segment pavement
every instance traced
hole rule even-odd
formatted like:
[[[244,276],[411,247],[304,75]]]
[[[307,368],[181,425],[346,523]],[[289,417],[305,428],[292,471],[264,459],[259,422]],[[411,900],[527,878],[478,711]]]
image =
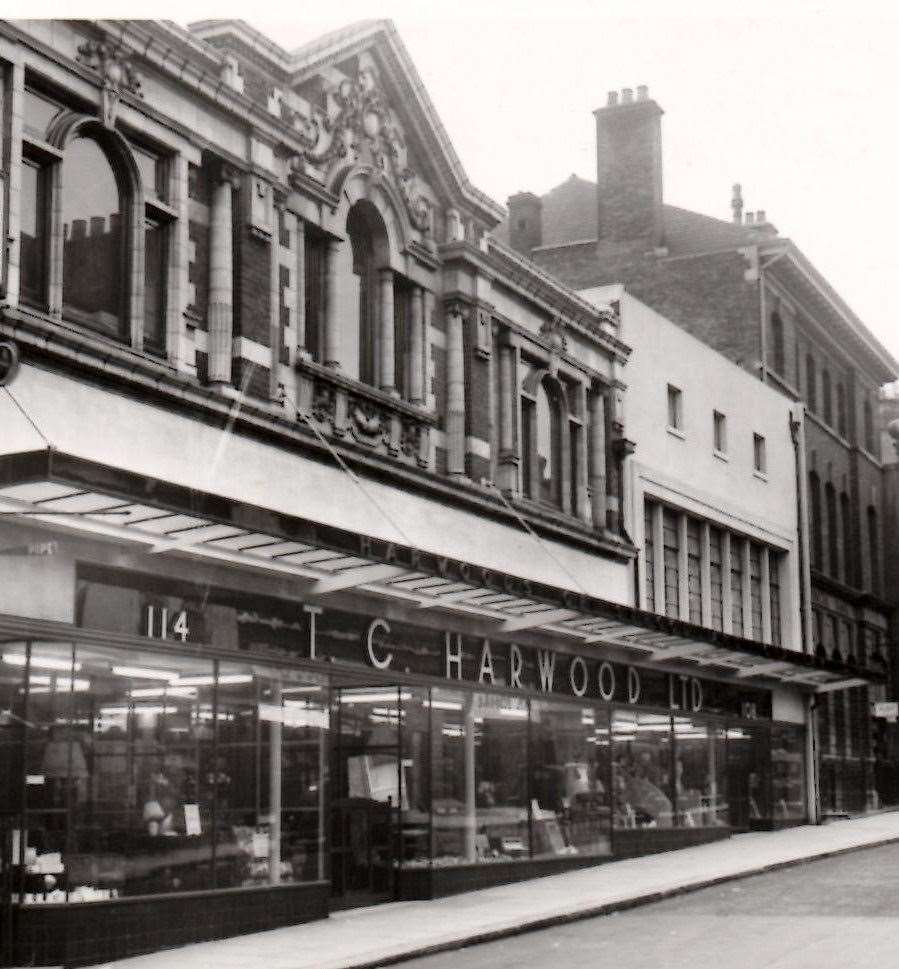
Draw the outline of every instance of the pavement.
[[[300,969],[373,969],[416,957],[629,908],[729,881],[855,850],[899,842],[899,810],[870,816],[772,832],[751,832],[710,844],[603,864],[595,867],[431,901],[394,903],[334,913],[326,920],[213,942],[201,943],[106,964],[111,969]]]

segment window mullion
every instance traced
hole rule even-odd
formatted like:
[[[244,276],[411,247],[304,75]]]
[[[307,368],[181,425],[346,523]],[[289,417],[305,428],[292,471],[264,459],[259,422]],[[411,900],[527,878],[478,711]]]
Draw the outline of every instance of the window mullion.
[[[701,622],[703,626],[710,627],[712,623],[711,602],[711,578],[710,555],[710,525],[708,521],[703,521],[702,525],[700,543],[701,594]]]
[[[761,637],[763,642],[769,645],[772,641],[772,627],[770,593],[770,558],[771,552],[767,546],[761,545],[760,550],[761,580],[760,596],[761,594],[762,624]]]

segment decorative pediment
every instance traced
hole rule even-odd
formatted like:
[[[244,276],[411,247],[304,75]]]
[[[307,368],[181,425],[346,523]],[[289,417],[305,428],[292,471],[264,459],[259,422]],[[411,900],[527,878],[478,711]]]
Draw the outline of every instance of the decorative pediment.
[[[114,127],[118,102],[122,94],[126,92],[140,98],[143,97],[140,80],[132,61],[123,48],[107,41],[91,40],[85,42],[78,47],[78,62],[100,75],[103,83],[100,110],[100,117],[105,126],[110,128]]]
[[[539,331],[541,336],[556,350],[562,352],[567,352],[567,337],[565,333],[564,325],[560,316],[556,316],[549,320],[545,321],[541,326]]]
[[[359,68],[354,77],[343,79],[326,92],[327,109],[315,109],[307,119],[294,112],[291,119],[305,147],[292,163],[295,170],[301,173],[308,166],[329,173],[337,164],[369,166],[394,183],[403,199],[411,223],[417,230],[428,233],[431,227],[431,205],[418,188],[418,176],[409,165],[407,148],[372,65]]]

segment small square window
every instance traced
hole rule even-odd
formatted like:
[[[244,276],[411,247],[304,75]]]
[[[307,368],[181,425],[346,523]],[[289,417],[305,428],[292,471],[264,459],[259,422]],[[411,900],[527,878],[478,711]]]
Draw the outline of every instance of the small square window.
[[[720,453],[726,453],[727,449],[727,423],[726,416],[720,412],[714,410],[713,415],[713,428],[714,450]]]
[[[673,429],[682,430],[683,425],[682,404],[682,393],[680,389],[668,383],[667,390],[668,426]]]
[[[754,470],[762,474],[767,473],[766,448],[766,444],[765,439],[762,435],[754,434],[753,439]]]

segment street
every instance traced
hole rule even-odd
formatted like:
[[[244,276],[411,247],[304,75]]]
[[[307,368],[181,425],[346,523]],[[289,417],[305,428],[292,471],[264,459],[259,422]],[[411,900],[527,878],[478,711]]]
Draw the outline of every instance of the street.
[[[899,965],[899,898],[896,893],[896,871],[899,864],[899,844],[851,853],[721,885],[626,912],[577,922],[477,946],[401,963],[402,969],[588,969],[607,966],[617,969],[824,969],[893,969]]]

